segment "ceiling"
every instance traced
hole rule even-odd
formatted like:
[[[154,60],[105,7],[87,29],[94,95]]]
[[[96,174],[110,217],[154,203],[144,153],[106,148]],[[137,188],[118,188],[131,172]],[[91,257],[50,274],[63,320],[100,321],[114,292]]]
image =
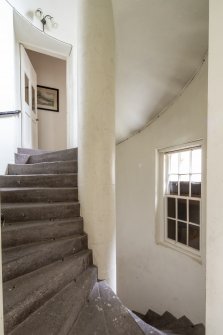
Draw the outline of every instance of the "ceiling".
[[[193,77],[200,67],[208,48],[208,0],[112,0],[113,6],[116,36],[116,133],[117,141],[121,142],[141,129],[172,102],[180,93],[189,80]]]

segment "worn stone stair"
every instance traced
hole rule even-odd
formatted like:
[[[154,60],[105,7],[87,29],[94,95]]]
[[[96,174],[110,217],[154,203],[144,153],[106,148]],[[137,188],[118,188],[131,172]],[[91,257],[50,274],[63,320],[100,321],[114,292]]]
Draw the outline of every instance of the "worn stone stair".
[[[0,177],[2,232],[2,247],[4,314],[5,335],[144,335],[185,334],[196,335],[201,335],[201,325],[195,326],[187,323],[185,318],[177,319],[167,312],[162,316],[149,311],[143,320],[127,309],[104,281],[97,281],[97,268],[93,265],[92,252],[88,248],[88,239],[83,229],[83,220],[80,216],[80,205],[78,201],[77,168],[77,149],[72,149],[54,152],[38,150],[19,148],[15,158],[15,164],[8,164],[8,174]],[[149,318],[152,325],[146,324]],[[158,327],[163,330],[158,330],[154,326]],[[168,327],[171,323],[172,330]]]
[[[158,331],[159,330],[161,335],[162,334],[183,335],[205,335],[205,328],[203,324],[198,324],[194,325],[186,316],[183,316],[178,319],[170,313],[167,311],[160,315],[152,310],[149,309],[145,315],[139,314],[141,313],[134,312],[139,318],[139,319],[153,327]]]

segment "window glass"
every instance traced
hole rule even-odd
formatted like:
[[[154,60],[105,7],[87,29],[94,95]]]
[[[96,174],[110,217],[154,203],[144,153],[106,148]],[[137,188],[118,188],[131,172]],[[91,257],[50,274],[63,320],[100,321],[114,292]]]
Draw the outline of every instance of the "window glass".
[[[166,200],[166,220],[165,218],[166,226],[167,238],[173,240],[177,244],[183,245],[192,248],[196,250],[200,250],[200,234],[201,188],[201,157],[202,155],[200,147],[185,150],[172,152],[166,154],[167,159],[164,160],[168,166],[164,169],[167,172],[165,202]]]
[[[190,170],[190,151],[184,151],[180,153],[180,160],[179,164],[180,168],[180,174],[189,174]]]
[[[35,98],[36,100],[35,90],[33,86],[32,87],[32,111],[35,112],[36,112],[35,106],[36,106]]]
[[[168,215],[167,213],[168,217],[170,217],[175,218],[176,216],[176,206],[175,199],[173,198],[168,198]]]
[[[186,245],[187,243],[187,224],[183,222],[178,221],[178,242]]]
[[[167,235],[169,239],[176,240],[176,221],[171,219],[168,219],[168,231]]]
[[[25,83],[24,81],[25,87],[25,101],[29,106],[29,80],[27,75],[25,73]]]
[[[201,174],[201,150],[200,148],[198,149],[192,150],[192,164],[191,173],[197,173]]]

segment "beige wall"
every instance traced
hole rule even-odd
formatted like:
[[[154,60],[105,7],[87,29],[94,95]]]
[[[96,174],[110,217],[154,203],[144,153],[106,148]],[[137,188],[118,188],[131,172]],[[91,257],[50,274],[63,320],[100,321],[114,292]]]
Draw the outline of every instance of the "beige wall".
[[[208,109],[208,132],[207,155],[207,280],[206,293],[207,297],[206,304],[206,335],[218,335],[222,334],[222,317],[223,295],[223,207],[222,203],[223,193],[223,181],[222,177],[223,167],[223,160],[222,156],[223,150],[223,103],[222,99],[223,93],[223,41],[222,37],[223,21],[223,2],[218,0],[210,0],[209,54]]]
[[[56,150],[65,149],[67,146],[67,117],[66,94],[66,62],[63,60],[28,50],[27,52],[29,56],[37,75],[37,81],[38,85],[40,85],[59,89],[59,113],[55,112],[42,110],[38,110],[39,126],[38,132],[39,142],[39,148],[47,150]]]
[[[153,123],[143,131],[117,146],[116,183],[117,229],[117,287],[119,296],[128,307],[144,313],[149,307],[162,314],[166,309],[178,317],[185,315],[195,322],[205,322],[205,217],[203,221],[202,265],[188,256],[155,243],[155,205],[156,149],[160,149],[202,139],[206,142],[207,86],[207,64],[205,64],[197,76],[170,108]]]

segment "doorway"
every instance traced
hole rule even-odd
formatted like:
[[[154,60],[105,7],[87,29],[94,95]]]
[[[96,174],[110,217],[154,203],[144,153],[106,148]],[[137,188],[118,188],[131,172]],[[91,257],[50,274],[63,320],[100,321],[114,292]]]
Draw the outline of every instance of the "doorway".
[[[37,98],[37,75],[35,70],[23,45],[20,45],[21,69],[21,99],[22,121],[22,146],[27,148],[31,148],[38,149],[38,121]]]
[[[47,55],[42,53],[27,49],[26,51],[30,61],[37,74],[37,103],[38,101],[38,91],[40,96],[40,88],[42,92],[54,92],[58,97],[58,109],[51,108],[46,105],[46,107],[37,105],[38,119],[38,149],[53,151],[56,150],[62,150],[67,148],[67,89],[66,80],[67,82],[66,73],[66,60],[61,59]]]

